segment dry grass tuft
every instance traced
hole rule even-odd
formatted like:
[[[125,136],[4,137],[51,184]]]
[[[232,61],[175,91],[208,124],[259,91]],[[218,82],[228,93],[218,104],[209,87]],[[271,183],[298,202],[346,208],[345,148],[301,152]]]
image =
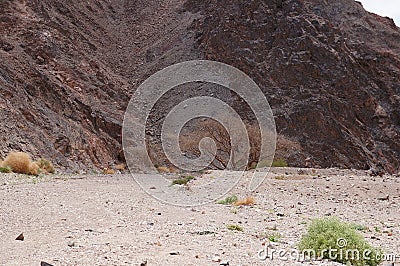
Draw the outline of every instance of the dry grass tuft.
[[[32,162],[29,155],[27,153],[21,152],[11,152],[5,159],[3,163],[4,168],[5,167],[11,167],[12,171],[15,173],[25,174],[29,174],[34,167],[35,166],[31,166]]]
[[[114,169],[108,168],[104,168],[103,170],[103,174],[109,175],[113,175],[117,173],[116,172]]]
[[[161,166],[157,168],[158,172],[161,173],[171,173],[171,169],[167,167],[163,166]]]
[[[0,166],[0,173],[12,173],[12,171],[11,167],[8,166],[4,167]]]
[[[255,199],[252,197],[247,197],[247,198],[239,200],[233,203],[234,206],[245,206],[254,205],[255,203]]]
[[[126,169],[126,165],[124,164],[119,164],[115,166],[115,169],[120,171],[124,171]]]
[[[39,175],[39,173],[54,173],[55,170],[51,162],[45,159],[40,159],[36,162],[32,162],[30,157],[27,153],[21,152],[11,152],[5,159],[4,161],[0,162],[0,167],[11,170],[15,173],[33,175]]]
[[[36,163],[42,173],[49,173],[53,174],[55,173],[55,169],[52,163],[48,160],[41,158]]]
[[[38,164],[35,162],[31,162],[29,166],[29,169],[27,173],[25,174],[33,175],[37,176],[39,173],[40,168]]]

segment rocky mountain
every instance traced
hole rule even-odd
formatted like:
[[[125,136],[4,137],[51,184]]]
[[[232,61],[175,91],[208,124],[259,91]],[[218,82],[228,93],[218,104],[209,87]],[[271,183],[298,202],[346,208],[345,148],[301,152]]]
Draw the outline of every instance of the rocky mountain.
[[[352,0],[254,0],[250,1],[226,0],[157,0],[152,1],[96,0],[91,1],[3,0],[0,4],[0,109],[2,121],[0,129],[0,158],[12,150],[27,151],[36,157],[43,156],[68,169],[89,169],[93,167],[104,167],[124,160],[121,145],[121,129],[124,112],[132,94],[140,83],[155,72],[171,64],[193,59],[217,60],[239,68],[256,81],[267,97],[275,115],[278,133],[300,145],[302,151],[285,157],[290,164],[297,166],[375,168],[398,173],[400,165],[400,30],[390,18],[384,18],[365,11],[360,3]],[[181,94],[170,95],[178,104]]]

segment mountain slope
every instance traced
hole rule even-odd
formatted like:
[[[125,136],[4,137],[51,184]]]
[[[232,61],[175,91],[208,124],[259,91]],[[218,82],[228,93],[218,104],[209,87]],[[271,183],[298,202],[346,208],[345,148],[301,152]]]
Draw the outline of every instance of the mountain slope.
[[[0,129],[0,157],[14,149],[27,151],[37,156],[47,156],[61,166],[73,169],[100,167],[123,160],[120,134],[124,111],[132,93],[141,82],[156,71],[174,63],[194,59],[207,59],[221,61],[239,68],[251,76],[260,86],[269,100],[276,117],[278,132],[301,145],[302,153],[286,158],[291,164],[327,167],[333,166],[363,168],[377,167],[392,172],[399,171],[400,143],[400,31],[391,20],[366,12],[359,3],[352,0],[326,1],[322,0],[217,1],[171,0],[148,1],[98,0],[84,3],[79,1],[15,1],[0,1],[0,22],[0,109],[3,125]],[[177,104],[183,95],[177,94],[171,97]]]

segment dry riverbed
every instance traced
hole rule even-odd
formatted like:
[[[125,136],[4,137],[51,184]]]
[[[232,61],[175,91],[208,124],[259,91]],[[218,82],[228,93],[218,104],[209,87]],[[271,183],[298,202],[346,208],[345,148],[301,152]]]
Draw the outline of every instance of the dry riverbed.
[[[263,185],[250,195],[245,192],[244,186],[240,185],[231,192],[241,198],[252,196],[256,201],[255,205],[238,207],[222,205],[214,203],[194,208],[177,207],[161,203],[143,192],[135,182],[131,175],[46,176],[41,178],[10,174],[0,174],[0,265],[39,265],[42,261],[54,265],[341,265],[323,261],[295,262],[289,255],[281,258],[261,260],[259,251],[264,249],[293,251],[313,218],[325,216],[336,216],[345,221],[359,225],[360,231],[372,245],[380,247],[388,254],[400,255],[400,177],[393,176],[373,177],[362,171],[329,169],[318,170],[289,168],[272,169]],[[228,230],[227,225],[239,225],[244,231]],[[24,236],[24,241],[15,240],[22,232]],[[278,242],[269,243],[271,237]],[[387,261],[382,265],[393,265]]]

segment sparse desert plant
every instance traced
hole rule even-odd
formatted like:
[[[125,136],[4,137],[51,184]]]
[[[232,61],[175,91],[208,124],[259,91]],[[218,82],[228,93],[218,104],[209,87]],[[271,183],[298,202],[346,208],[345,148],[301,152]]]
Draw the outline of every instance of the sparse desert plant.
[[[172,172],[170,170],[170,168],[163,166],[159,166],[158,168],[157,166],[157,171],[160,173],[168,173]]]
[[[188,176],[183,178],[177,179],[172,181],[172,185],[187,185],[188,183],[189,182],[194,179],[196,178],[192,176]]]
[[[270,242],[274,242],[275,243],[280,241],[278,240],[282,237],[278,234],[274,234],[276,235],[270,235],[268,238]]]
[[[11,152],[5,159],[3,163],[3,167],[10,167],[14,173],[27,174],[29,174],[34,171],[35,166],[33,165],[29,155],[27,153],[21,152]]]
[[[238,231],[242,232],[244,231],[242,227],[238,225],[232,224],[228,225],[227,224],[227,229],[233,231]]]
[[[53,165],[49,160],[42,158],[35,163],[38,165],[39,169],[40,172],[45,173],[49,173],[53,174],[55,173],[55,169]]]
[[[213,231],[205,230],[206,231],[202,231],[196,232],[196,234],[201,235],[213,235],[217,234]]]
[[[126,165],[124,164],[119,164],[115,166],[115,169],[120,171],[124,171],[126,169]]]
[[[35,176],[39,175],[40,171],[40,168],[36,162],[31,162],[29,166],[29,171],[25,174],[31,175],[35,175]]]
[[[304,253],[312,254],[318,258],[327,259],[345,264],[350,264],[356,266],[376,266],[380,264],[380,255],[382,255],[382,251],[371,246],[355,228],[350,224],[342,222],[337,218],[331,217],[324,217],[326,218],[317,219],[312,222],[308,230],[307,234],[303,236],[299,244],[299,249]]]
[[[209,168],[214,169],[243,170],[251,167],[254,163],[259,161],[262,141],[259,126],[247,123],[232,117],[228,118],[222,115],[219,121],[225,121],[224,125],[220,124],[217,120],[209,119],[201,120],[189,131],[180,136],[180,145],[183,152],[192,156],[199,157],[203,151],[214,157],[214,161],[210,162]],[[213,140],[213,144],[209,143],[203,143],[202,151],[200,151],[199,146],[203,138],[208,138]],[[250,149],[247,154],[242,154],[245,148],[247,141]],[[242,135],[236,134],[243,129],[247,131],[247,135]],[[272,155],[270,154],[264,158],[260,159],[272,161]]]
[[[363,225],[358,224],[354,224],[352,225],[355,230],[360,231],[367,231],[368,229],[368,227]]]
[[[246,197],[248,198],[238,200],[233,203],[234,206],[245,206],[254,205],[255,203],[255,199],[252,197]]]
[[[275,179],[278,180],[286,180],[289,178],[287,176],[279,175],[280,176],[275,176]]]
[[[283,159],[275,159],[272,164],[271,166],[274,167],[288,167],[288,166],[287,162]]]
[[[104,168],[103,170],[103,174],[108,175],[113,175],[117,172],[113,169],[111,168]]]
[[[261,131],[258,124],[247,121],[239,120],[233,117],[228,117],[221,115],[216,119],[203,119],[205,118],[194,119],[185,126],[179,136],[179,145],[182,152],[186,157],[191,159],[206,155],[214,159],[208,164],[208,169],[231,170],[239,170],[269,167],[273,161],[274,153],[265,154],[261,154],[261,147],[269,146],[268,150],[272,150],[272,142],[266,140],[275,138],[275,135],[267,130]],[[301,153],[301,145],[285,136],[277,135],[276,150],[275,154],[276,158],[282,158],[283,161],[289,161],[297,155]],[[155,163],[159,165],[167,164],[168,160],[163,153],[162,145],[157,144],[149,144],[150,156]],[[248,133],[237,135],[244,126]],[[248,151],[244,148],[248,140],[250,146]],[[224,125],[217,121],[225,121]],[[213,140],[203,142],[204,139]],[[248,154],[243,154],[245,149]]]
[[[229,196],[224,199],[217,202],[219,204],[225,205],[229,205],[234,204],[237,200],[238,202],[238,197],[235,195],[231,195],[233,196]]]
[[[0,166],[0,173],[11,173],[12,172],[12,168],[10,166],[6,166],[4,167]]]

